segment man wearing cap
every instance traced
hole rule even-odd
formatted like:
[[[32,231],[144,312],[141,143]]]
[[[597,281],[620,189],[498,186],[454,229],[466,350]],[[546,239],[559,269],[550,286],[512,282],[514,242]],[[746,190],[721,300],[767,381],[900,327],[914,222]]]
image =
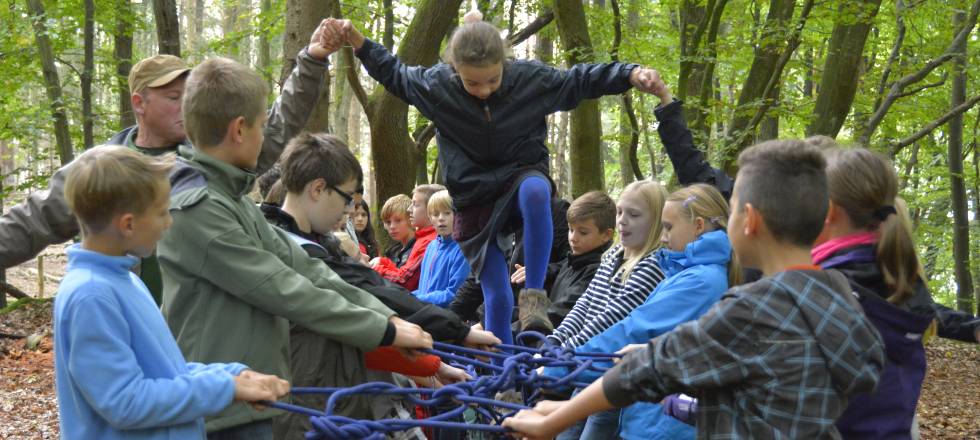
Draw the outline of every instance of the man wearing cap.
[[[190,69],[182,59],[169,55],[157,55],[138,62],[131,70],[129,80],[132,106],[138,125],[123,129],[106,143],[124,145],[146,154],[157,155],[176,151],[177,147],[188,142],[183,124],[181,108],[185,81]],[[64,181],[71,163],[53,173],[47,190],[34,193],[0,217],[0,268],[8,268],[33,258],[49,245],[69,240],[79,233],[77,222],[69,211],[64,196]],[[286,143],[304,127],[318,98],[329,54],[337,50],[342,42],[328,40],[323,33],[322,22],[312,36],[310,44],[300,52],[296,59],[296,66],[284,84],[280,95],[268,112],[268,121],[264,130],[265,137],[256,172],[260,174],[269,169],[280,155]],[[159,305],[162,288],[158,264],[153,256],[141,262],[140,275]]]

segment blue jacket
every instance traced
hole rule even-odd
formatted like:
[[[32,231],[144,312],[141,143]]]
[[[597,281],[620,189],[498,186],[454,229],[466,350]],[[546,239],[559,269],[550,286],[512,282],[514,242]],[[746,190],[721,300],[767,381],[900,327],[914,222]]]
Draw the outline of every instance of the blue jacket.
[[[186,362],[162,316],[144,284],[129,270],[139,261],[134,257],[114,257],[83,249],[77,244],[68,248],[68,269],[55,299],[55,369],[62,439],[203,439],[205,435],[204,417],[218,413],[232,402],[234,393],[234,377],[247,367],[241,364],[203,364]]]
[[[418,289],[412,292],[419,299],[445,308],[451,303],[460,287],[469,275],[470,267],[459,246],[452,238],[436,237],[428,246],[424,255],[421,268],[422,271]]]
[[[673,329],[682,323],[697,319],[719,300],[728,287],[728,276],[727,265],[730,259],[731,249],[726,232],[721,230],[704,233],[696,240],[688,244],[683,252],[661,249],[657,251],[658,262],[667,276],[640,307],[634,310],[624,319],[588,341],[579,351],[612,353],[629,344],[646,342]],[[695,428],[663,414],[661,405],[639,402],[623,409],[620,424],[620,435],[626,439],[682,439],[695,437]],[[599,377],[598,372],[590,371],[577,378],[582,381],[591,382]]]

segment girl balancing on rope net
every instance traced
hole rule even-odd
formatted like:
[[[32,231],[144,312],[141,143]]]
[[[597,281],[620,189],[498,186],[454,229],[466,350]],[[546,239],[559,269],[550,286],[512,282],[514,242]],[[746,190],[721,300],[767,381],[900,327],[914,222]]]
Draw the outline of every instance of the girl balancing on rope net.
[[[348,41],[370,75],[394,95],[417,108],[421,114],[436,124],[440,162],[446,171],[446,184],[455,204],[454,236],[482,285],[486,307],[485,327],[506,342],[512,341],[510,322],[514,300],[510,285],[508,268],[497,235],[523,226],[526,261],[526,283],[518,297],[520,330],[532,329],[548,332],[553,328],[547,316],[548,297],[543,288],[550,249],[553,239],[549,201],[553,192],[549,171],[546,118],[550,113],[574,109],[582,100],[626,92],[633,86],[649,93],[659,74],[654,70],[627,63],[581,64],[561,70],[535,62],[505,59],[505,45],[497,28],[482,21],[478,12],[471,11],[450,39],[445,55],[445,62],[429,67],[405,65],[383,46],[364,37],[349,20],[331,20],[329,32]]]

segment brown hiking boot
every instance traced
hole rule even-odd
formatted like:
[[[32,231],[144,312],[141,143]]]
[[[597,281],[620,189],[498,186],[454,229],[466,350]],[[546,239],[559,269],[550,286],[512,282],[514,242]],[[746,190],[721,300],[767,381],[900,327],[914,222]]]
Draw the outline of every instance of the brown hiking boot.
[[[535,289],[525,288],[520,291],[518,300],[520,331],[525,331],[532,330],[547,334],[551,333],[554,328],[548,316],[547,312],[550,305],[550,301],[546,292],[542,289]]]

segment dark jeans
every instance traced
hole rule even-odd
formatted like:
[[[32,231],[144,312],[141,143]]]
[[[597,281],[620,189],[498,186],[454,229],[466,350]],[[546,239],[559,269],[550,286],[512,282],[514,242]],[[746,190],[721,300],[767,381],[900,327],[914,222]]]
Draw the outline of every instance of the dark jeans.
[[[265,420],[244,425],[237,426],[209,433],[207,436],[207,440],[272,440],[273,436],[272,425],[272,420]]]

